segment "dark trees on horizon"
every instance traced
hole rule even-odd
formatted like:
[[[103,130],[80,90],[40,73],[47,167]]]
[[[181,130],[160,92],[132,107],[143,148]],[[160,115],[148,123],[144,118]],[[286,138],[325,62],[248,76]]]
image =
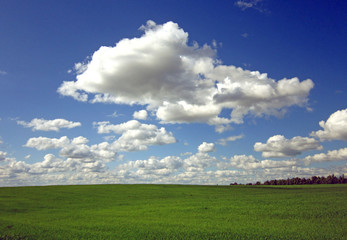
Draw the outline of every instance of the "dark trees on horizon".
[[[297,185],[318,184],[347,184],[347,178],[344,177],[344,175],[337,177],[333,174],[326,177],[322,176],[313,176],[310,178],[302,178],[296,177],[294,178],[269,180],[265,181],[263,184],[259,181],[254,184],[250,183],[249,183],[245,185]],[[238,183],[232,183],[229,185],[238,185]]]

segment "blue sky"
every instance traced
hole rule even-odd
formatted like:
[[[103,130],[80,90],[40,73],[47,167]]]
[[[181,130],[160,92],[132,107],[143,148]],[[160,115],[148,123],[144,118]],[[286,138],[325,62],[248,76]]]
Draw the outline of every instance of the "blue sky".
[[[63,184],[125,183],[227,184],[233,182],[243,183],[290,177],[308,177],[314,175],[347,174],[347,88],[345,76],[347,50],[346,13],[347,4],[343,1],[273,1],[269,0],[211,1],[0,1],[0,186]]]

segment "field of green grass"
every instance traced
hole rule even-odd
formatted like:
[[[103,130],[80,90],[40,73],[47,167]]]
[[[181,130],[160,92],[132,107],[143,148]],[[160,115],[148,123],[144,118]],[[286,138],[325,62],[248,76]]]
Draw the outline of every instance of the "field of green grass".
[[[347,239],[347,185],[339,185],[272,186],[197,186],[175,185],[97,185],[0,188],[0,239],[156,239],[314,239]]]

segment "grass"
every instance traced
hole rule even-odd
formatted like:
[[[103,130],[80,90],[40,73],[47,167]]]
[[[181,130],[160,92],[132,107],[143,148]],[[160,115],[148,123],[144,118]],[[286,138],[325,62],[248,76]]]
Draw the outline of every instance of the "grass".
[[[196,186],[174,185],[87,185],[85,186],[59,186],[0,188],[0,239],[200,239],[334,239],[347,239],[347,185],[274,186]]]

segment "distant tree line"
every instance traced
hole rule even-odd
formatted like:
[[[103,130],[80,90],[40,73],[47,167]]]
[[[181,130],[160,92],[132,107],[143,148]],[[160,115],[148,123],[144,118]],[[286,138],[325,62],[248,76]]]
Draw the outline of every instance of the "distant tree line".
[[[347,178],[344,177],[344,175],[338,177],[334,175],[330,175],[326,177],[322,176],[313,176],[310,178],[302,178],[296,177],[294,178],[269,180],[265,181],[263,184],[259,181],[254,184],[252,183],[248,183],[245,185],[294,185],[315,184],[347,184]],[[236,183],[232,183],[229,185],[241,185],[239,184],[235,182]]]

